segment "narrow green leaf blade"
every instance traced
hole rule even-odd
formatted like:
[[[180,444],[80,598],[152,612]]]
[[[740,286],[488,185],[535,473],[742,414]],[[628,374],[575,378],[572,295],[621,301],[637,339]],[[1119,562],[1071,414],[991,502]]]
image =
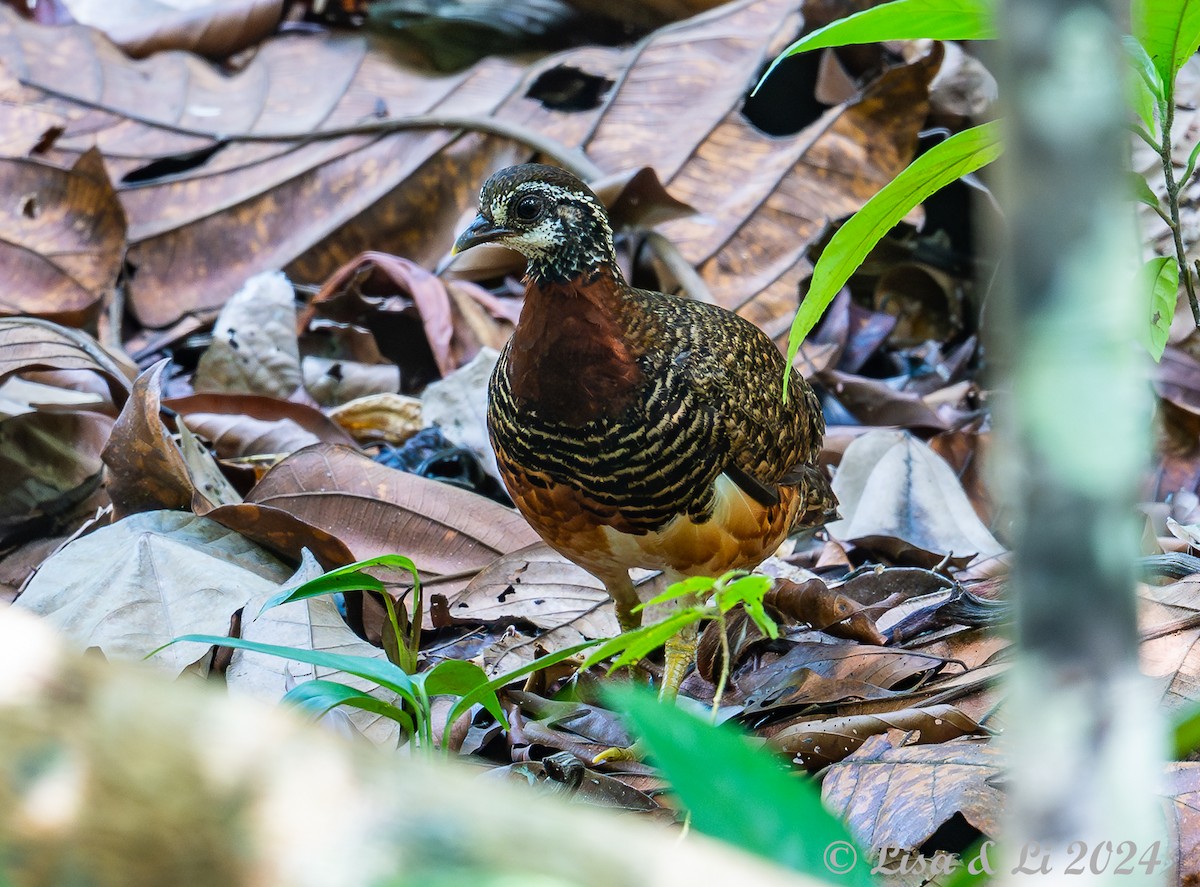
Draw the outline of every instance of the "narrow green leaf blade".
[[[994,3],[989,0],[894,0],[835,21],[805,36],[788,47],[774,60],[760,82],[766,79],[780,62],[791,55],[828,47],[906,39],[978,40],[995,38],[996,32],[993,22]]]
[[[406,712],[365,692],[334,681],[315,679],[300,684],[288,692],[281,701],[285,704],[294,705],[313,718],[319,718],[335,707],[343,705],[357,708],[377,714],[397,722],[410,736],[414,731],[412,719]]]
[[[866,855],[855,848],[847,828],[822,806],[818,789],[809,779],[788,774],[785,763],[766,751],[752,748],[745,738],[725,725],[717,728],[671,705],[660,705],[647,691],[634,688],[612,689],[607,694],[617,709],[626,712],[634,729],[686,808],[691,812],[693,826],[700,831],[825,882],[854,887],[872,886]],[[831,847],[843,848],[838,860],[843,863],[850,853],[858,852],[858,864],[844,874],[832,875],[825,861]]]
[[[586,669],[612,656],[620,656],[613,666],[635,662],[662,644],[690,621],[696,621],[703,617],[704,611],[700,608],[691,607],[676,611],[664,620],[629,631],[604,641],[594,650],[581,665],[581,669]],[[630,657],[630,651],[634,651],[634,655]]]
[[[1138,275],[1138,290],[1147,294],[1149,306],[1148,322],[1143,340],[1152,357],[1157,361],[1162,357],[1175,311],[1179,284],[1179,266],[1173,258],[1157,257],[1145,262]]]
[[[413,576],[414,582],[418,581],[418,571],[412,560],[401,555],[382,555],[337,568],[294,588],[285,588],[265,602],[260,613],[279,605],[322,595],[340,592],[364,590],[383,592],[385,586],[380,580],[362,571],[370,567],[379,566],[406,570]]]
[[[197,642],[246,650],[293,660],[340,671],[372,681],[396,693],[416,707],[416,701],[411,680],[400,668],[385,660],[359,656],[336,654],[290,647],[273,645],[236,638],[194,634],[177,637],[170,643],[185,642]]]
[[[937,190],[995,160],[1002,152],[999,121],[993,121],[957,133],[921,156],[876,194],[835,233],[815,266],[809,290],[795,317],[789,338],[787,367],[791,366],[800,345],[853,272],[882,237],[909,212]]]
[[[494,694],[498,690],[517,679],[570,658],[578,653],[602,643],[605,639],[596,639],[577,644],[536,659],[525,665],[506,673],[471,691],[461,698],[448,714],[446,724],[448,733],[449,727],[458,717],[472,706],[482,702],[488,693]],[[497,719],[506,730],[509,726],[505,717],[501,716]]]
[[[685,596],[698,594],[710,591],[717,580],[710,577],[696,576],[687,578],[672,584],[663,592],[651,599],[641,603],[634,608],[635,613],[648,607],[665,603]]]
[[[1172,92],[1175,75],[1186,61],[1195,53],[1200,45],[1200,0],[1134,0],[1132,7],[1133,30],[1159,74],[1164,87],[1164,95]]]
[[[487,674],[477,665],[463,660],[444,660],[432,669],[418,676],[414,680],[422,681],[428,695],[450,695],[463,697],[488,684]],[[478,700],[498,721],[503,721],[504,713],[494,690],[483,692]]]

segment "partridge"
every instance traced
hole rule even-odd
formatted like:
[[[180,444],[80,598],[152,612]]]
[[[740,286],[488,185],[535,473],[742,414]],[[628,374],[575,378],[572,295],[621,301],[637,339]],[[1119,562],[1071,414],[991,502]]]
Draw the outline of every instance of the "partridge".
[[[635,567],[664,571],[671,580],[758,566],[794,529],[824,524],[837,503],[817,460],[825,426],[814,390],[792,369],[789,400],[782,399],[783,357],[768,337],[754,325],[724,308],[629,286],[617,264],[611,223],[604,205],[582,181],[558,167],[527,163],[498,171],[482,185],[479,215],[456,240],[454,253],[490,241],[526,256],[525,300],[520,319],[491,376],[487,421],[500,473],[517,508],[550,546],[597,577],[612,598],[623,631],[640,624],[639,599],[628,570]],[[673,697],[696,652],[695,627],[668,642],[661,695]]]

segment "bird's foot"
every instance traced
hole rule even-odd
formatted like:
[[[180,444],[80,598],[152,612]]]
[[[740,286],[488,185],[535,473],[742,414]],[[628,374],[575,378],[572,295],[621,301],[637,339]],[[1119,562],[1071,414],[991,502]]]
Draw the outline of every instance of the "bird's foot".
[[[659,697],[660,702],[673,701],[676,697],[680,686],[690,667],[694,664],[698,644],[696,626],[692,625],[685,628],[667,641],[664,648],[665,661]]]
[[[643,743],[639,740],[629,747],[611,747],[594,756],[591,762],[595,765],[609,762],[630,761],[641,761],[644,757]]]

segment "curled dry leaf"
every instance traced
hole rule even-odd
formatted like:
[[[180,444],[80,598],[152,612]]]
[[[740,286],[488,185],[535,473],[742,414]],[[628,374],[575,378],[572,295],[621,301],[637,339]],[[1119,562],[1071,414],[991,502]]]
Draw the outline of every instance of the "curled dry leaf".
[[[781,659],[758,670],[742,682],[747,695],[747,708],[779,703],[784,699],[803,702],[793,694],[797,672],[804,667],[823,677],[856,681],[884,689],[890,689],[917,677],[928,678],[940,672],[947,663],[940,657],[909,651],[858,644],[802,642],[797,644]]]
[[[180,512],[152,511],[127,517],[68,544],[44,563],[14,605],[41,615],[81,648],[96,647],[108,657],[139,660],[176,637],[188,633],[227,634],[232,616],[252,597],[273,592],[291,571],[251,542],[208,519]],[[149,660],[177,675],[202,660],[210,649],[197,643],[171,645]]]
[[[969,735],[986,735],[988,731],[952,705],[936,705],[926,708],[911,708],[871,715],[819,718],[798,717],[768,727],[758,732],[774,747],[794,756],[794,761],[812,772],[845,758],[859,748],[870,736],[886,733],[891,729],[909,731],[911,744],[938,744]]]
[[[886,643],[886,639],[879,631],[871,618],[856,601],[830,588],[821,579],[811,579],[799,584],[786,579],[779,579],[765,597],[763,602],[794,622],[810,625],[814,629],[835,636],[881,646]]]
[[[176,424],[182,457],[195,491],[193,498],[193,507],[199,514],[219,506],[236,504],[241,501],[241,496],[221,471],[212,455],[192,432],[182,417],[176,416]]]
[[[302,327],[308,327],[315,316],[322,316],[341,322],[353,322],[373,330],[381,351],[401,367],[404,375],[424,375],[425,370],[412,366],[413,334],[406,330],[402,349],[397,333],[406,316],[415,313],[423,331],[426,350],[431,354],[438,374],[444,377],[459,364],[454,347],[455,330],[450,297],[443,282],[431,273],[410,260],[379,252],[366,252],[334,272],[311,302],[301,321]]]
[[[421,399],[393,393],[384,393],[361,397],[330,410],[328,416],[353,439],[362,443],[380,441],[396,446],[405,442],[424,427]]]
[[[27,529],[57,525],[78,512],[83,503],[94,508],[93,495],[101,489],[103,467],[101,453],[108,439],[113,423],[109,417],[85,412],[52,413],[31,412],[0,420],[0,473],[4,489],[0,497],[0,544]]]
[[[561,782],[562,774],[553,769],[549,759],[540,761],[526,760],[489,771],[482,778],[490,780],[506,780],[522,786],[533,785],[551,794],[568,797],[570,803],[603,808],[617,809],[627,813],[649,814],[670,821],[674,820],[674,813],[666,810],[645,792],[632,787],[614,777],[585,766],[580,760],[605,750],[597,745],[593,753],[590,746],[581,746],[577,749],[572,748],[567,751],[580,771],[572,775],[569,783]],[[537,727],[532,726],[535,736],[523,736],[524,740],[546,745]]]
[[[209,510],[196,510],[225,527],[237,532],[290,562],[299,562],[305,550],[309,551],[325,569],[332,569],[352,563],[356,559],[343,542],[335,536],[280,509],[252,503],[243,502],[233,505],[225,505]]]
[[[5,267],[5,284],[0,295],[0,313],[34,315],[81,327],[94,318],[102,295],[114,286],[122,262],[126,233],[126,218],[99,153],[94,148],[80,155],[69,170],[27,158],[0,158],[0,192],[8,196],[0,210],[0,267]],[[8,12],[0,6],[0,24]],[[0,47],[4,44],[0,28]]]
[[[196,391],[202,393],[255,394],[287,399],[300,387],[302,379],[296,329],[295,296],[291,285],[282,273],[266,272],[252,277],[223,307],[213,331],[213,341],[200,359],[193,382]]]
[[[411,558],[425,577],[431,593],[451,594],[464,586],[469,578],[499,555],[509,553],[538,541],[535,533],[517,513],[470,492],[383,466],[348,448],[321,444],[297,452],[273,467],[246,497],[248,503],[277,507],[341,539],[357,559],[399,553]]]
[[[1005,550],[979,520],[949,465],[925,445],[908,433],[877,430],[858,438],[848,446],[833,482],[843,519],[829,525],[828,530],[835,538],[886,549],[901,557],[907,549],[916,549],[936,556],[973,554],[982,559],[998,555]]]
[[[907,428],[931,428],[941,431],[949,428],[948,423],[917,394],[909,391],[898,391],[885,381],[865,377],[830,369],[820,374],[817,379],[862,423],[869,425],[892,425]]]
[[[166,399],[162,404],[184,416],[190,428],[211,442],[219,458],[226,459],[269,454],[286,454],[318,442],[353,446],[353,440],[333,421],[318,410],[304,404],[254,395],[224,394],[198,394],[186,397]]]
[[[131,394],[114,426],[109,440],[103,451],[103,459],[109,470],[108,488],[117,519],[139,512],[165,509],[190,510],[196,490],[178,445],[173,441],[161,418],[161,394],[162,376],[170,362],[166,358],[145,371],[135,380]]]
[[[126,0],[118,4],[104,0],[59,0],[70,12],[74,20],[102,31],[131,57],[140,58],[164,50],[185,50],[216,58],[228,56],[253,45],[270,33],[280,21],[284,6],[283,0],[210,0],[200,3],[175,0]]]
[[[89,371],[98,374],[107,384],[113,404],[119,407],[124,403],[130,388],[129,380],[121,367],[94,339],[83,332],[36,318],[23,317],[19,318],[0,318],[0,382],[15,374],[46,370]]]
[[[915,851],[927,842],[942,825],[958,814],[984,835],[994,837],[999,833],[999,813],[1005,809],[1005,795],[988,781],[1000,775],[1004,766],[1001,751],[985,741],[960,741],[931,745],[908,745],[911,736],[897,732],[872,737],[853,754],[829,767],[822,785],[822,796],[827,808],[844,819],[861,844],[875,854],[884,848]]]
[[[825,676],[805,666],[789,673],[785,685],[778,685],[769,692],[756,692],[748,696],[743,709],[746,714],[752,714],[790,707],[834,704],[857,700],[886,700],[897,694],[874,684],[850,678],[835,678]]]

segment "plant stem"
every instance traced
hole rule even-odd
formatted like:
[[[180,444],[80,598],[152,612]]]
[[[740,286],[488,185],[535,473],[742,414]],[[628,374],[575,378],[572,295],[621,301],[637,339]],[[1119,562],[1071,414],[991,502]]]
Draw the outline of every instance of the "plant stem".
[[[713,698],[712,709],[712,717],[716,717],[731,668],[731,653],[727,631],[726,620],[718,605],[716,618],[718,623],[719,635],[723,657],[722,665]]]
[[[1168,224],[1172,233],[1181,280],[1183,281],[1196,326],[1200,329],[1200,308],[1184,246],[1179,218],[1179,195],[1184,183],[1176,181],[1172,159],[1172,131],[1174,119],[1174,85],[1169,81],[1165,86],[1165,96],[1160,108],[1162,119],[1160,153],[1165,182],[1169,214]]]

